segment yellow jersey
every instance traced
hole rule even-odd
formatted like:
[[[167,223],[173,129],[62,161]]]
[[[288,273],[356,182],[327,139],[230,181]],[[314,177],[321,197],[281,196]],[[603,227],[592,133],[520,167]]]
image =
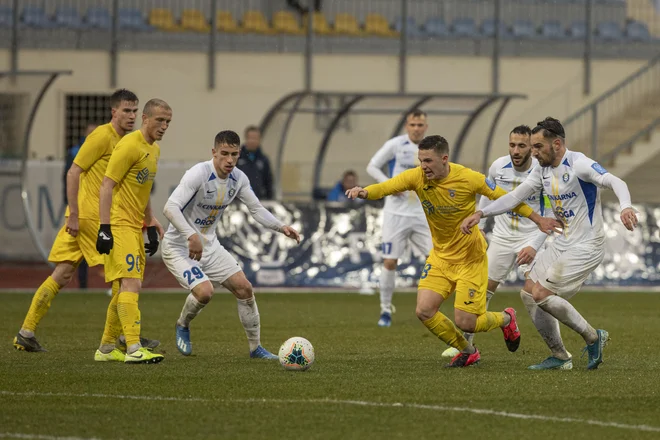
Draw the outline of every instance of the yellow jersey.
[[[491,199],[496,199],[506,194],[506,191],[498,187],[482,174],[458,164],[450,163],[450,173],[443,180],[428,180],[420,166],[404,171],[395,177],[384,182],[366,187],[369,200],[376,200],[385,196],[409,190],[416,192],[422,204],[431,232],[433,243],[433,249],[429,258],[431,260],[448,262],[452,264],[472,262],[484,257],[487,245],[485,240],[478,229],[478,225],[474,226],[471,234],[463,234],[460,229],[462,221],[476,211],[476,193]],[[513,210],[526,218],[534,211],[523,203]]]
[[[147,206],[157,169],[160,152],[160,148],[155,142],[151,145],[147,143],[141,131],[138,130],[123,137],[117,144],[110,159],[105,175],[116,183],[113,193],[111,212],[111,226],[128,226],[141,229],[143,225],[144,213]]]
[[[80,179],[78,198],[79,219],[89,219],[99,221],[99,198],[100,188],[112,151],[121,138],[110,122],[98,127],[88,135],[76,156],[73,162],[83,170]],[[69,216],[70,212],[68,205],[64,216]]]

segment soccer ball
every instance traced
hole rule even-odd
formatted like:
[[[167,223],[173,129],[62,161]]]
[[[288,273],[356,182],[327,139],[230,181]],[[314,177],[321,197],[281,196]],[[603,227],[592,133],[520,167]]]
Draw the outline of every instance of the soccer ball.
[[[283,343],[279,350],[279,360],[281,365],[288,370],[296,370],[303,371],[308,369],[313,365],[315,358],[314,349],[312,345],[307,339],[300,337],[292,337]]]

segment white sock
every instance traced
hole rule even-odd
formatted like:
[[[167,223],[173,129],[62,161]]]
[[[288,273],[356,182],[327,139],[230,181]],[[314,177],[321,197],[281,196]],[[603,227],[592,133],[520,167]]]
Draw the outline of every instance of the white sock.
[[[381,274],[380,281],[380,297],[381,313],[386,312],[392,314],[392,300],[395,284],[396,270],[389,270],[383,267]]]
[[[18,332],[25,338],[31,338],[35,336],[35,333],[31,330],[22,329]]]
[[[99,350],[101,353],[108,354],[114,350],[115,349],[115,345],[109,344],[102,344],[99,346]]]
[[[569,302],[557,295],[552,295],[537,303],[542,309],[552,315],[564,324],[575,331],[582,336],[587,344],[595,342],[598,338],[595,330]]]
[[[199,314],[206,304],[200,303],[191,292],[186,299],[179,318],[177,322],[178,325],[185,328],[188,328],[191,321]]]
[[[142,347],[140,343],[136,343],[138,344],[134,344],[128,347],[127,348],[127,353],[130,354],[134,353],[136,351]]]
[[[488,310],[489,304],[491,300],[495,293],[496,292],[489,291],[488,289],[487,293],[486,310]],[[471,345],[472,345],[474,337],[474,333],[464,332],[464,336],[468,341]],[[509,315],[505,313],[506,316],[510,319]],[[505,324],[508,325],[508,323]]]
[[[551,351],[553,356],[566,361],[570,357],[563,343],[560,332],[559,321],[553,316],[546,312],[537,305],[531,294],[523,289],[520,293],[521,298],[535,327]]]
[[[249,344],[250,352],[254,351],[260,344],[260,317],[257,305],[254,296],[247,299],[237,299],[239,318],[244,328]]]

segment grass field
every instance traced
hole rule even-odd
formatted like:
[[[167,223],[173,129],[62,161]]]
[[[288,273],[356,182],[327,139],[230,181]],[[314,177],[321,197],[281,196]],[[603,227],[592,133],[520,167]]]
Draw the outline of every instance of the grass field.
[[[353,294],[263,294],[259,296],[263,345],[275,353],[284,340],[294,335],[308,338],[316,348],[316,364],[307,372],[285,372],[277,362],[248,359],[246,338],[237,316],[235,299],[227,294],[218,295],[192,325],[194,356],[182,357],[175,348],[173,327],[185,294],[144,294],[140,300],[144,335],[161,340],[165,361],[154,366],[95,363],[92,358],[101,336],[108,298],[102,294],[63,294],[55,300],[37,335],[49,353],[17,353],[10,344],[32,299],[28,294],[0,294],[2,344],[0,348],[0,438],[71,439],[281,438],[402,438],[409,439],[468,438],[622,439],[660,439],[660,387],[656,336],[660,330],[660,295],[644,293],[582,293],[572,301],[594,325],[608,330],[612,339],[605,352],[605,362],[598,371],[586,371],[586,357],[579,358],[584,341],[568,330],[563,331],[567,347],[574,355],[573,371],[530,372],[526,367],[547,357],[544,345],[535,332],[517,294],[497,294],[490,308],[517,307],[522,337],[521,348],[513,354],[507,352],[500,331],[478,335],[475,342],[482,352],[481,364],[463,370],[445,369],[440,354],[446,347],[432,336],[414,316],[414,294],[395,295],[394,325],[388,329],[377,328],[378,297]],[[450,307],[442,310],[453,317]]]

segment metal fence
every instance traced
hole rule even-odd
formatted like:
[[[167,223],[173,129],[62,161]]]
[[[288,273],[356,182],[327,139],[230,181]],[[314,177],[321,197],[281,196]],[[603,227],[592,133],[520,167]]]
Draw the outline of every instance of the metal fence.
[[[11,69],[18,70],[19,51],[23,49],[92,49],[109,51],[112,87],[116,86],[117,53],[131,50],[176,50],[206,52],[209,57],[208,86],[213,89],[217,75],[214,59],[218,52],[236,51],[301,53],[305,56],[305,83],[308,89],[313,87],[311,81],[312,57],[318,53],[390,54],[400,56],[400,91],[404,91],[407,58],[412,55],[449,54],[463,56],[492,56],[492,91],[499,90],[499,59],[504,56],[544,56],[583,57],[585,61],[584,89],[588,94],[590,86],[590,60],[594,57],[652,57],[659,48],[660,15],[654,2],[645,0],[405,0],[139,0],[0,0],[0,46],[11,49]]]

